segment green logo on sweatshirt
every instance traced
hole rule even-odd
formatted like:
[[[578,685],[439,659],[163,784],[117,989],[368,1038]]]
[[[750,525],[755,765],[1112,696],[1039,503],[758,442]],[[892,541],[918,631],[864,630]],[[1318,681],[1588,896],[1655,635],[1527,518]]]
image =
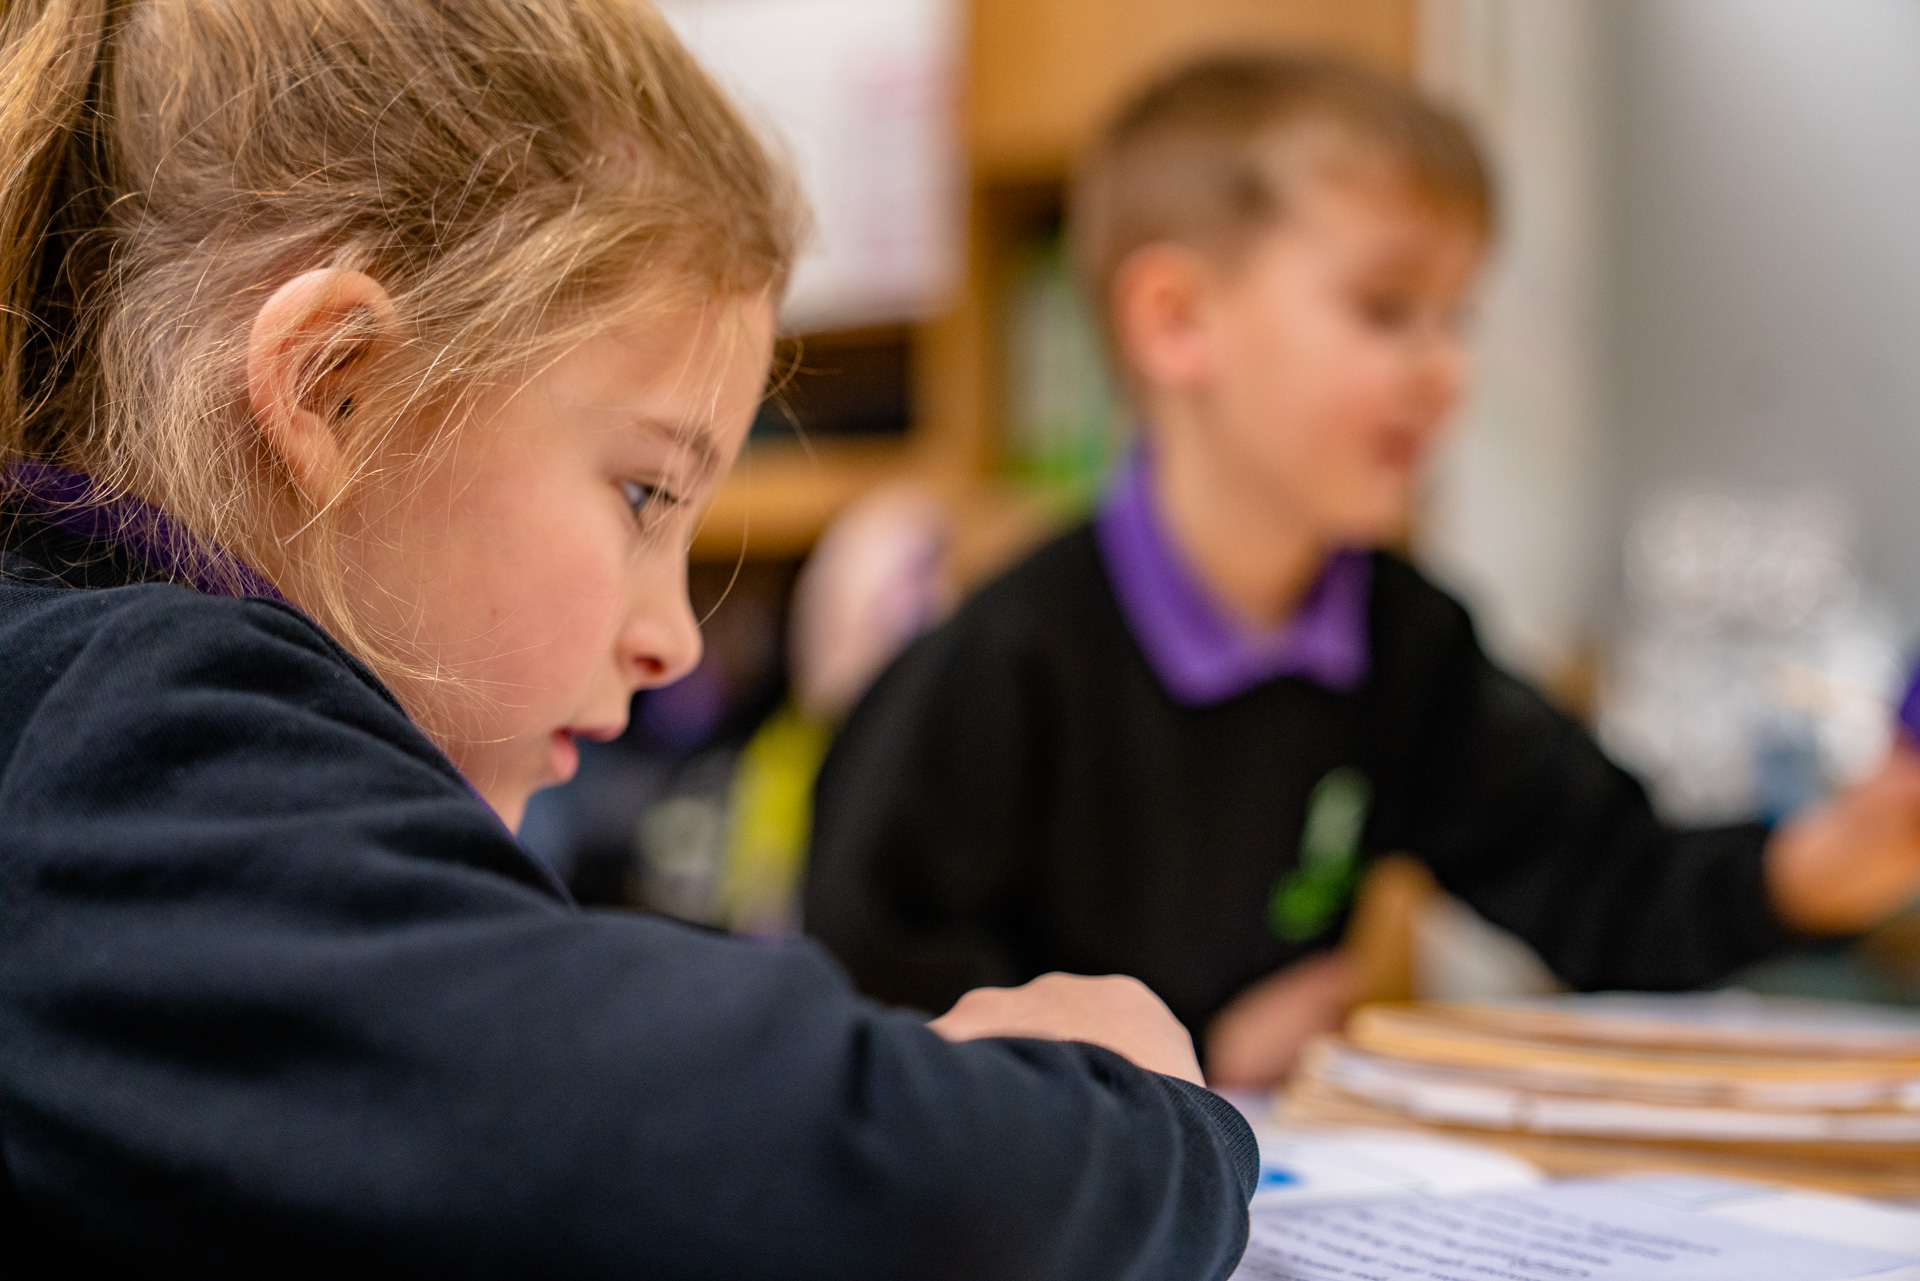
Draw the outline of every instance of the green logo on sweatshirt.
[[[1359,881],[1361,839],[1373,792],[1367,777],[1356,767],[1340,767],[1329,772],[1314,788],[1308,798],[1298,866],[1278,881],[1268,906],[1268,921],[1275,935],[1289,942],[1304,942],[1317,936],[1347,904]]]

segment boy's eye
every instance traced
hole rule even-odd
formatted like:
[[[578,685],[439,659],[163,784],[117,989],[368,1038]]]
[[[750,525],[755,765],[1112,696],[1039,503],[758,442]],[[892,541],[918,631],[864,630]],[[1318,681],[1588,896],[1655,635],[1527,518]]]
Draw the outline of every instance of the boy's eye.
[[[639,481],[623,480],[620,484],[621,491],[636,518],[641,518],[678,503],[678,498],[659,485]]]
[[[1412,320],[1415,309],[1412,300],[1404,295],[1394,293],[1364,294],[1360,300],[1360,311],[1366,323],[1377,328],[1395,330],[1405,327]]]

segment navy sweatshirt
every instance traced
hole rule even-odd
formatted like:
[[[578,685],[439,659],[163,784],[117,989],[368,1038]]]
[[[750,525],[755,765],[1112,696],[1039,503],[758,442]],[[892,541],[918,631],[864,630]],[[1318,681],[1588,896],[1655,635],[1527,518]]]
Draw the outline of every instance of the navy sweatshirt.
[[[1607,759],[1584,730],[1486,658],[1466,610],[1401,559],[1379,552],[1372,560],[1367,679],[1348,693],[1283,675],[1211,706],[1185,707],[1165,691],[1121,612],[1090,527],[1056,540],[971,599],[949,623],[908,650],[865,696],[836,742],[819,778],[805,921],[872,996],[938,1010],[968,986],[1016,983],[1049,969],[1130,973],[1149,983],[1197,1035],[1246,986],[1340,937],[1348,896],[1367,860],[1385,852],[1411,852],[1484,917],[1522,936],[1572,987],[1673,989],[1708,984],[1788,941],[1765,889],[1763,825],[1682,830],[1658,822],[1639,783]],[[1326,820],[1359,819],[1353,831],[1317,841],[1308,832],[1318,796]]]
[[[1086,1045],[1014,1040],[946,1044],[914,1017],[858,998],[834,963],[811,944],[758,945],[639,915],[582,911],[517,843],[377,680],[297,611],[263,600],[208,597],[162,582],[121,555],[18,517],[0,550],[0,1274],[31,1277],[30,1256],[148,1275],[913,1279],[1219,1279],[1240,1256],[1257,1162],[1247,1125],[1217,1097]]]

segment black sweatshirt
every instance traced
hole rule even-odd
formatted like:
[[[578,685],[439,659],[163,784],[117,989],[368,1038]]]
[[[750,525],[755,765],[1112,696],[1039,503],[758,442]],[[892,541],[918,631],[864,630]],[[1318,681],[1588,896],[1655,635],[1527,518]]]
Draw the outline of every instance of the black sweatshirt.
[[[157,583],[79,590],[149,576],[139,567],[22,520],[0,567],[0,1274],[22,1277],[30,1240],[71,1260],[101,1256],[139,1275],[802,1279],[1222,1278],[1239,1258],[1256,1167],[1250,1130],[1219,1098],[1086,1045],[1010,1040],[948,1045],[912,1016],[861,999],[813,944],[757,945],[644,916],[584,911],[530,858],[375,679],[299,612],[263,600],[220,599]]]
[[[1413,852],[1479,913],[1530,942],[1561,978],[1577,988],[1685,988],[1712,982],[1784,941],[1763,885],[1761,826],[1682,832],[1659,824],[1639,783],[1607,760],[1583,730],[1485,657],[1465,610],[1401,559],[1373,556],[1368,678],[1350,694],[1282,676],[1213,706],[1184,707],[1165,692],[1125,622],[1088,527],[1039,550],[903,655],[860,703],[833,747],[819,780],[805,922],[872,996],[937,1012],[970,986],[1016,983],[1048,970],[1131,973],[1149,983],[1197,1035],[1235,993],[1339,935],[1352,878],[1320,881],[1319,920],[1309,876],[1305,911],[1276,919],[1276,899],[1301,888],[1303,828],[1313,790],[1332,774],[1368,802],[1353,869],[1383,851]]]

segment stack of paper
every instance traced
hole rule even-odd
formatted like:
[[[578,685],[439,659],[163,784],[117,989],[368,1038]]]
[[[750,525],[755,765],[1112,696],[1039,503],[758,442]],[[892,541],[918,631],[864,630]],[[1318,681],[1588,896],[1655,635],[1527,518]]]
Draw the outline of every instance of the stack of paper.
[[[1725,1174],[1871,1194],[1920,1198],[1920,1016],[1731,992],[1680,996],[1579,996],[1496,1004],[1370,1006],[1355,1014],[1346,1036],[1323,1038],[1310,1048],[1280,1106],[1288,1122],[1412,1126],[1452,1131],[1496,1144],[1558,1174],[1650,1169]]]

